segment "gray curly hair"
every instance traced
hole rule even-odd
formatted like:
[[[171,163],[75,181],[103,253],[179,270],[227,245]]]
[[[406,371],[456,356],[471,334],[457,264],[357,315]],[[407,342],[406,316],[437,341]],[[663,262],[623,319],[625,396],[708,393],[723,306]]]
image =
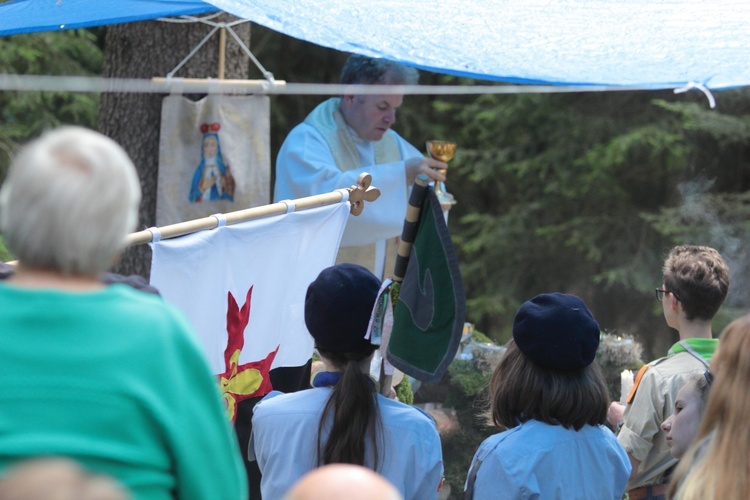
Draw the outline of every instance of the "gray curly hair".
[[[417,84],[419,77],[419,72],[415,69],[390,60],[368,57],[356,54],[352,54],[347,60],[341,74],[340,83],[345,84],[381,84],[412,85]]]

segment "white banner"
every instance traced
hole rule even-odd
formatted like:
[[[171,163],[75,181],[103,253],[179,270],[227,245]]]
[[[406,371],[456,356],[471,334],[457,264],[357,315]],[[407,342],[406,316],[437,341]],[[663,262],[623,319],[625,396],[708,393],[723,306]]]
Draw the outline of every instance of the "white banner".
[[[270,203],[270,102],[268,96],[232,96],[210,95],[196,102],[177,95],[170,95],[163,99],[160,141],[156,225],[161,226],[204,217],[217,213],[225,213]]]
[[[199,335],[215,374],[226,373],[230,366],[224,354],[228,344],[239,340],[241,352],[233,365],[265,360],[278,349],[270,367],[301,366],[309,360],[313,351],[313,341],[304,324],[304,304],[307,287],[323,269],[332,265],[349,215],[349,203],[345,202],[293,213],[222,227],[152,244],[151,284],[158,288],[164,299],[180,308],[189,318]],[[233,339],[228,327],[232,317],[241,316],[244,305],[247,327],[240,327],[245,339]],[[232,300],[238,305],[233,309]]]

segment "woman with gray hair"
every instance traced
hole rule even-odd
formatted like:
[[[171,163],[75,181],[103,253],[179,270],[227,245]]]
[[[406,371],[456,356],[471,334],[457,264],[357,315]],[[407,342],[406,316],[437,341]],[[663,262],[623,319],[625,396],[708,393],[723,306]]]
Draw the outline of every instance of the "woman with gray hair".
[[[96,132],[76,127],[64,127],[43,135],[19,152],[0,191],[0,229],[19,263],[14,274],[0,283],[0,460],[0,473],[19,461],[42,456],[64,456],[74,459],[91,472],[114,477],[137,498],[247,498],[246,479],[238,448],[225,418],[216,384],[193,333],[181,313],[153,295],[142,293],[122,284],[102,285],[100,275],[116,260],[136,222],[141,193],[134,166],[123,149],[112,140]]]

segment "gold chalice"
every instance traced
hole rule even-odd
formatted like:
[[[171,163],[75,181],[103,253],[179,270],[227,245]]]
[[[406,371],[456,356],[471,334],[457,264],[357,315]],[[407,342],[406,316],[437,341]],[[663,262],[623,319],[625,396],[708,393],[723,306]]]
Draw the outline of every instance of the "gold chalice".
[[[454,156],[457,146],[455,142],[435,140],[430,140],[426,142],[426,148],[428,153],[432,158],[446,163],[451,160]],[[438,199],[441,204],[451,205],[456,203],[455,198],[444,189],[443,182],[436,181],[434,187],[435,193]],[[446,176],[446,170],[441,168],[441,172]]]

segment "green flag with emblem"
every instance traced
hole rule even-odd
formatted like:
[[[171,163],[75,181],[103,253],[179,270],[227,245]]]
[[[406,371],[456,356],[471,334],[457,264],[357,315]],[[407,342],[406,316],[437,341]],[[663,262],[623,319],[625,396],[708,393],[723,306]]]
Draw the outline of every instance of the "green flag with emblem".
[[[439,382],[456,354],[462,334],[465,318],[465,298],[462,279],[455,252],[442,210],[432,187],[426,186],[418,198],[423,196],[417,224],[406,222],[402,239],[412,242],[402,283],[395,289],[396,295],[393,312],[393,327],[387,349],[387,359],[394,366],[405,373],[425,382]]]

